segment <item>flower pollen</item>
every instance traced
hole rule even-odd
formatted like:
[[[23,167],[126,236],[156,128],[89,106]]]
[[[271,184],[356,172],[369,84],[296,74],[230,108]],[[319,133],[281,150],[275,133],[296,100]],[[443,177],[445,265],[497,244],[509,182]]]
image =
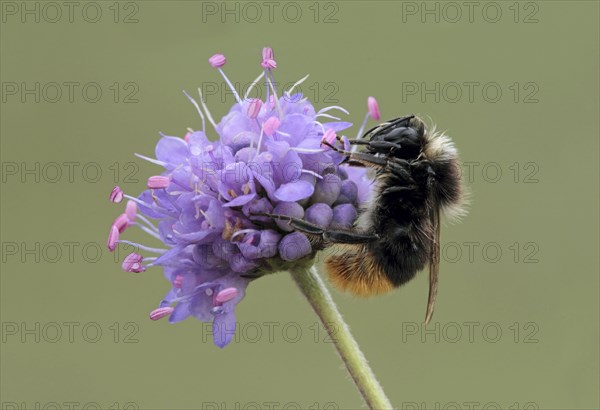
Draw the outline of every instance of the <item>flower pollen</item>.
[[[260,112],[262,106],[262,102],[261,100],[257,98],[253,98],[250,103],[248,107],[247,114],[249,118],[256,119],[258,116]]]
[[[368,108],[369,114],[373,120],[379,120],[382,118],[381,117],[377,101],[374,97],[370,96],[368,98]]]
[[[153,176],[148,178],[147,185],[148,189],[164,189],[168,187],[170,183],[170,178],[166,176]]]
[[[169,306],[170,307],[164,307],[158,308],[152,311],[149,315],[150,319],[154,321],[161,319],[172,314],[174,310],[174,308]]]
[[[226,57],[222,54],[214,54],[214,55],[210,57],[208,61],[213,68],[218,68],[223,67],[226,63]]]
[[[271,136],[278,130],[281,123],[279,119],[277,117],[273,116],[269,118],[268,118],[263,125],[264,132],[267,136]]]
[[[109,200],[114,203],[119,203],[122,201],[123,197],[123,193],[122,189],[118,186],[115,186],[111,192],[109,196]]]
[[[116,249],[116,245],[119,238],[119,229],[114,225],[112,225],[110,229],[108,238],[107,243],[107,248],[112,252]]]
[[[141,254],[136,253],[132,253],[126,256],[122,264],[122,269],[126,272],[134,272],[136,273],[143,272],[147,269],[142,265],[143,258]]]
[[[278,66],[274,58],[274,53],[271,47],[264,47],[262,53],[262,59],[261,66],[266,69],[274,69]]]

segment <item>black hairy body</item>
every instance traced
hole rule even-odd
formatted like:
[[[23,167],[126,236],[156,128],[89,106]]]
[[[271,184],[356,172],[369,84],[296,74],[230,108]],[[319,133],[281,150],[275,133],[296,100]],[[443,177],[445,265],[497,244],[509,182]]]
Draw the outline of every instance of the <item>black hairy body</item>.
[[[280,215],[263,214],[279,219],[288,220],[291,226],[304,233],[310,238],[314,248],[320,249],[332,247],[336,252],[326,259],[326,268],[332,282],[338,287],[360,296],[369,296],[387,292],[411,280],[422,269],[429,266],[429,298],[425,322],[431,320],[437,291],[440,247],[440,215],[458,216],[462,213],[463,194],[457,153],[451,140],[446,135],[430,132],[418,117],[411,115],[386,122],[370,130],[360,139],[350,141],[351,145],[360,146],[362,150],[346,151],[324,141],[330,148],[343,154],[347,165],[373,168],[375,182],[375,189],[370,203],[364,206],[352,230],[323,229],[308,222]]]
[[[367,132],[367,140],[358,142],[364,149],[347,157],[350,164],[374,167],[376,186],[372,202],[364,209],[354,229],[359,234],[369,236],[369,240],[353,242],[346,240],[339,253],[327,259],[326,266],[331,279],[337,286],[358,295],[365,296],[387,292],[407,282],[428,265],[430,270],[430,297],[427,320],[431,317],[436,292],[439,263],[439,233],[440,213],[456,214],[460,212],[463,196],[457,153],[449,137],[429,132],[420,118],[409,116],[387,122]]]

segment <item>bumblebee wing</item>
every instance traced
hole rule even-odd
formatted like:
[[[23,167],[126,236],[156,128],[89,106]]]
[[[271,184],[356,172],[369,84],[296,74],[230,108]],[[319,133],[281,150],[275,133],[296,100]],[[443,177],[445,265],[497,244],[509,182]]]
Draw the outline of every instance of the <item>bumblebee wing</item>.
[[[429,291],[427,308],[425,320],[425,324],[428,324],[433,316],[437,292],[439,274],[440,252],[440,208],[438,204],[434,203],[430,210],[431,235],[432,241],[430,248],[429,269]]]

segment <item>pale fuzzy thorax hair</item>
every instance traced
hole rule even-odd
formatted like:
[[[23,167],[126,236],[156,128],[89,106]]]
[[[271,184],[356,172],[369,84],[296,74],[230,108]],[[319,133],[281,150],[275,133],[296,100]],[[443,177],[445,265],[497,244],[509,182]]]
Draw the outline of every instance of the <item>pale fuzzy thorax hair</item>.
[[[460,185],[461,189],[459,202],[442,208],[442,213],[448,223],[452,224],[460,222],[462,218],[468,214],[468,207],[470,203],[471,194],[465,184],[462,174],[458,152],[451,138],[447,135],[445,131],[438,131],[435,124],[432,123],[431,128],[426,125],[425,137],[426,141],[423,151],[424,156],[428,159],[434,161],[438,161],[451,162],[461,177]]]

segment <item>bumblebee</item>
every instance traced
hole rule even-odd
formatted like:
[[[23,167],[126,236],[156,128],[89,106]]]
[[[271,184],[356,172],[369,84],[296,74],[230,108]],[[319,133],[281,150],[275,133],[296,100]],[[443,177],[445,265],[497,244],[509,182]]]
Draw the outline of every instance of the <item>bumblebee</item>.
[[[268,215],[274,218],[287,220],[293,228],[315,238],[321,249],[336,245],[336,252],[325,260],[325,266],[331,281],[339,288],[361,296],[367,296],[385,293],[408,282],[427,265],[429,269],[429,291],[425,322],[429,322],[433,314],[438,285],[440,254],[440,215],[445,214],[452,217],[463,213],[464,191],[461,181],[457,152],[450,138],[442,133],[428,130],[423,121],[413,114],[382,123],[366,132],[362,138],[349,141],[361,150],[347,151],[325,141],[325,145],[345,156],[343,163],[353,166],[370,167],[374,173],[374,192],[370,203],[363,207],[352,230],[323,229],[305,221],[280,215]]]

